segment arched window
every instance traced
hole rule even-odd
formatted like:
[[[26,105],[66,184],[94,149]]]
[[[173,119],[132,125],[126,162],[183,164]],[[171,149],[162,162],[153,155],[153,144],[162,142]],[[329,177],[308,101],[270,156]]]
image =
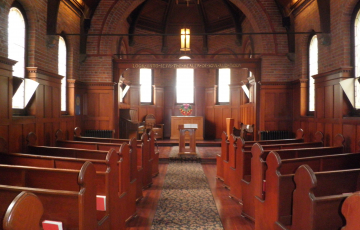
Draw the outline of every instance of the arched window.
[[[309,46],[309,88],[308,101],[309,103],[308,107],[308,111],[311,112],[315,111],[315,82],[313,77],[311,76],[318,74],[318,44],[317,35],[313,35],[311,39]]]
[[[63,37],[61,36],[59,37],[58,54],[58,74],[62,76],[64,76],[61,81],[61,111],[63,111],[63,112],[67,110],[66,103],[66,93],[67,95],[66,87],[67,79],[66,75],[67,59],[67,50],[65,41]]]
[[[360,10],[359,10],[356,15],[354,23],[354,60],[355,74],[355,78],[359,78],[360,76]],[[358,81],[355,81],[355,107],[356,109],[360,109],[360,86]]]
[[[15,7],[11,7],[8,17],[8,58],[18,62],[13,66],[13,76],[24,79],[25,77],[25,55],[26,33],[26,29],[24,17],[22,13],[19,8]],[[23,80],[19,87],[16,91],[12,99],[12,108],[19,109],[25,109],[25,84]]]

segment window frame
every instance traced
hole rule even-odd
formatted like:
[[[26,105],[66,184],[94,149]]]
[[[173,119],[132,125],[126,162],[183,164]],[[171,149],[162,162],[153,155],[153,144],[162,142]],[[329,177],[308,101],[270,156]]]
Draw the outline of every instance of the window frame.
[[[62,83],[61,81],[60,90],[60,110],[62,115],[66,115],[69,114],[69,106],[68,108],[69,103],[68,98],[69,100],[68,93],[68,85],[67,81],[68,69],[68,47],[67,42],[68,44],[66,37],[64,33],[61,33],[61,35],[59,35],[59,38],[58,47],[60,43],[60,37],[62,37],[64,41],[66,50],[65,58],[66,66],[65,72],[65,76],[63,76],[65,79],[65,110],[62,110],[61,105],[62,107]],[[58,74],[61,76],[59,72],[59,52],[58,55]],[[59,51],[59,46],[58,48],[58,53]]]
[[[153,89],[154,83],[154,70],[152,69],[150,69],[151,71],[151,101],[149,102],[142,102],[141,99],[141,84],[140,77],[141,79],[140,70],[143,69],[148,69],[150,68],[140,68],[139,71],[139,76],[140,92],[140,98],[139,96],[140,104],[143,105],[153,105],[154,101],[154,87]]]
[[[312,80],[311,79],[313,75],[310,74],[311,68],[311,55],[310,53],[311,43],[314,37],[316,36],[317,44],[317,73],[315,74],[314,75],[318,74],[319,58],[318,60],[319,54],[319,45],[318,47],[319,41],[317,36],[314,31],[309,37],[307,49],[308,55],[307,54],[308,58],[307,73],[308,79],[307,96],[306,94],[307,100],[307,116],[314,116],[316,108],[316,99],[315,90],[316,92],[315,85],[315,79],[313,79],[314,87],[313,98],[314,96],[314,110],[312,111],[310,111],[310,85]]]
[[[216,78],[217,87],[216,94],[217,92],[216,98],[218,106],[219,105],[229,105],[230,103],[230,85],[229,87],[228,85],[229,97],[227,102],[221,102],[219,101],[220,95],[220,69],[217,69],[217,80]],[[230,73],[229,85],[231,84],[231,68],[220,68],[223,69],[229,69]]]
[[[28,77],[28,74],[26,68],[28,65],[28,55],[29,49],[28,45],[29,31],[29,27],[26,12],[22,5],[18,2],[16,1],[10,6],[7,18],[9,20],[10,9],[14,7],[18,9],[22,15],[22,16],[24,20],[24,26],[25,30],[24,37],[25,41],[24,42],[24,79]],[[27,109],[33,99],[31,99],[27,105],[22,108],[14,108],[11,106],[13,116],[22,116],[27,115]],[[9,31],[9,22],[8,20],[7,28]],[[7,50],[9,47],[9,43],[8,41],[8,45]],[[24,95],[24,102],[25,100],[25,93]],[[13,97],[15,93],[16,92],[13,92]],[[8,55],[9,57],[9,52]],[[24,90],[25,92],[25,87]]]
[[[350,26],[350,46],[351,58],[350,62],[353,67],[352,74],[353,78],[355,79],[360,76],[360,70],[359,71],[359,76],[356,76],[356,64],[355,39],[356,31],[355,29],[356,19],[359,14],[359,24],[360,22],[360,3],[359,1],[356,5],[352,14]],[[354,108],[353,106],[351,115],[353,115],[360,116],[360,106],[357,110],[356,95],[356,82],[354,82]],[[360,35],[358,35],[358,36],[360,40]],[[358,55],[360,59],[360,53]],[[359,63],[360,64],[360,61],[359,59]]]

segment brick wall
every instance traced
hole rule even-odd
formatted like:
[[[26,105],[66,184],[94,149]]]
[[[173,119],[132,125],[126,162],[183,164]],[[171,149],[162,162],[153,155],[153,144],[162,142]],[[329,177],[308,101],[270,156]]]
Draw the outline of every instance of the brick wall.
[[[53,73],[57,73],[58,65],[57,67],[58,42],[56,35],[53,40],[47,34],[46,28],[47,12],[47,0],[41,0],[31,1],[23,0],[17,1],[21,4],[25,11],[28,28],[28,66],[33,67],[37,67],[40,69]],[[60,4],[58,18],[57,33],[64,32],[69,34],[72,33],[79,33],[80,29],[79,16],[71,10],[62,2]],[[7,57],[7,27],[9,10],[13,1],[5,0],[0,5],[0,55]],[[77,71],[79,67],[79,36],[66,38],[69,54],[68,52],[69,64],[69,71],[72,77],[77,78]],[[54,46],[49,45],[50,40],[54,42]]]

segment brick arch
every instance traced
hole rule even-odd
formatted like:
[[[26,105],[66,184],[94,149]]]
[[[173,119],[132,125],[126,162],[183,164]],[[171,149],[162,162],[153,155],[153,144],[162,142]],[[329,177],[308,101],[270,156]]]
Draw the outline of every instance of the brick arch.
[[[219,59],[224,58],[222,55],[218,55],[221,54],[231,54],[232,56],[233,57],[225,56],[225,58],[228,58],[238,58],[234,51],[228,48],[224,48],[220,49],[214,52],[214,55],[211,55],[211,59]]]
[[[94,15],[93,20],[96,24],[92,23],[93,27],[90,31],[90,33],[127,33],[127,26],[126,19],[133,10],[144,1],[118,1],[102,0],[99,4],[98,8]],[[282,25],[274,25],[273,20],[270,15],[268,15],[261,2],[257,1],[249,1],[243,2],[239,0],[231,0],[246,16],[255,32],[274,32],[275,28],[282,28]],[[256,45],[257,52],[268,53],[278,53],[277,42],[277,36],[287,36],[285,35],[256,35],[261,36],[260,43]],[[88,43],[92,52],[96,46],[97,53],[109,53],[110,48],[110,44],[116,42],[115,38],[103,36],[105,37],[92,37]]]
[[[132,59],[159,59],[159,58],[153,50],[149,49],[140,49],[142,50],[138,50],[135,54],[150,54],[145,56],[140,55],[132,56],[131,60]],[[151,55],[152,54],[154,55]]]
[[[279,25],[275,25],[270,15],[266,11],[265,6],[259,1],[249,1],[233,0],[229,0],[234,4],[245,14],[247,19],[252,27],[254,32],[275,32],[275,28],[280,29],[278,28],[283,28],[283,33],[285,30],[279,22]],[[285,35],[255,35],[261,37],[261,39],[253,39],[256,41],[262,41],[257,43],[256,44],[256,53],[278,53],[277,40],[277,36],[287,36]],[[278,21],[282,21],[280,17]],[[272,4],[276,4],[273,1]],[[252,51],[255,52],[255,50]]]
[[[92,27],[88,33],[109,34],[114,33],[119,34],[124,33],[128,33],[126,19],[131,12],[145,0],[133,1],[124,1],[102,0],[99,4],[95,13],[92,19]],[[117,40],[116,36],[99,36],[90,38],[88,43],[89,45],[88,50],[90,49],[98,53],[110,53],[112,46]]]
[[[297,49],[300,51],[301,62],[300,66],[301,64],[300,78],[303,79],[307,79],[308,77],[308,53],[310,40],[311,38],[314,34],[305,34],[307,35],[302,35],[300,46],[301,48]],[[314,32],[314,30],[313,29],[310,29],[306,32],[312,33],[310,32]],[[319,43],[319,40],[318,41]]]

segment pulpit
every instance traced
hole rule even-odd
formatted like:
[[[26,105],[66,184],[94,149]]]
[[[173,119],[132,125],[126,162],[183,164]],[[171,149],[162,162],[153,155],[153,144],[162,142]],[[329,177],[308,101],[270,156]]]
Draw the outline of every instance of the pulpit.
[[[180,125],[178,126],[179,134],[179,155],[186,154],[192,155],[196,155],[196,137],[195,133],[198,127],[197,124],[183,124],[185,125]],[[186,146],[185,137],[188,135],[189,137],[189,146],[187,149]]]

